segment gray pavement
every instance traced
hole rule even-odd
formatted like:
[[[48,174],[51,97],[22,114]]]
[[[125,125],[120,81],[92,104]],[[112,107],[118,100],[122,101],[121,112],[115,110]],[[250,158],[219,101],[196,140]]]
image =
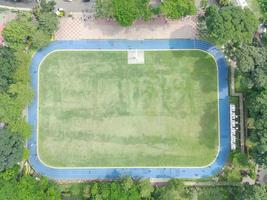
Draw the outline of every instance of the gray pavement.
[[[80,12],[95,13],[95,8],[96,0],[85,1],[83,0],[74,0],[70,1],[66,0],[55,0],[56,2],[56,8],[62,8],[67,12]]]
[[[25,0],[21,1],[5,0],[0,0],[0,6],[6,7],[21,8],[26,8],[30,9],[34,7],[36,5],[35,0]]]

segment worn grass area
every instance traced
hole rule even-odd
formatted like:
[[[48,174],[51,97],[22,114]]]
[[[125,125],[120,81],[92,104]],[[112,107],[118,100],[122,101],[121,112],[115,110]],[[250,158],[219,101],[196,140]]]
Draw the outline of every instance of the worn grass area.
[[[39,74],[39,134],[38,143],[39,155],[42,161],[51,166],[64,167],[68,166],[83,167],[87,166],[108,167],[115,166],[119,167],[144,166],[201,166],[209,164],[215,157],[218,149],[218,117],[217,94],[217,74],[215,61],[206,53],[199,51],[155,51],[145,52],[145,64],[139,65],[127,65],[127,52],[111,51],[107,52],[73,51],[69,52],[54,52],[45,59],[41,66]]]

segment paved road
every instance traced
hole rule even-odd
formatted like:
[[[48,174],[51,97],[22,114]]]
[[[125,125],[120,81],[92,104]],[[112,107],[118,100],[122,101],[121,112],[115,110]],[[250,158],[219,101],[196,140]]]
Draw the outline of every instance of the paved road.
[[[35,1],[33,0],[17,1],[17,2],[10,0],[0,0],[0,8],[1,6],[5,7],[3,6],[18,8],[26,8],[30,9],[34,7],[34,5],[36,5]]]

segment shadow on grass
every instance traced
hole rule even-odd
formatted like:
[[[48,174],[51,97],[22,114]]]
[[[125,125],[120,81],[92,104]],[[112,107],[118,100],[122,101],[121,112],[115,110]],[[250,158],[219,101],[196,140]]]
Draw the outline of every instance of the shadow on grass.
[[[205,106],[203,115],[202,116],[200,122],[201,129],[198,136],[199,142],[201,145],[205,145],[207,148],[212,149],[217,148],[215,147],[219,144],[218,143],[214,141],[218,141],[217,137],[218,138],[219,137],[218,132],[218,112],[217,101],[216,101],[209,103]]]
[[[192,77],[194,77],[194,80],[198,81],[201,89],[203,93],[208,93],[212,92],[217,91],[217,73],[216,64],[213,58],[207,54],[203,52],[201,52],[205,55],[199,57],[199,59],[195,62],[195,66],[193,71],[192,72]]]

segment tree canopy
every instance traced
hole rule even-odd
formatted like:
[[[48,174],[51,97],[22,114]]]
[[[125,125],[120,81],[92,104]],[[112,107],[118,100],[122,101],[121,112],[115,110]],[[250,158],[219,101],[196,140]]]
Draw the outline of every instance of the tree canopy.
[[[228,6],[220,8],[220,9],[215,6],[211,6],[207,8],[206,15],[205,21],[206,19],[207,30],[211,40],[218,44],[224,44],[228,42],[239,43],[251,43],[252,41],[253,35],[257,28],[258,22],[256,18],[252,12],[248,9],[243,9],[239,7],[232,6]]]
[[[22,156],[23,148],[23,141],[21,136],[17,134],[12,134],[6,129],[0,129],[0,172],[10,168],[12,167],[21,160]]]
[[[129,1],[121,0],[112,0],[112,4],[113,8],[114,16],[116,20],[120,25],[124,26],[128,26],[132,25],[133,22],[138,19],[142,19],[147,20],[151,17],[152,13],[150,8],[149,7],[149,0],[127,0]]]
[[[38,29],[42,30],[43,32],[48,34],[49,35],[53,34],[57,29],[58,27],[58,18],[55,13],[49,12],[41,12],[38,18]]]
[[[60,194],[56,186],[44,178],[37,180],[33,177],[29,176],[23,176],[17,180],[13,178],[13,179],[7,181],[0,178],[0,199],[6,199],[27,200],[43,200],[47,199],[52,200],[60,200]]]
[[[254,123],[252,128],[249,129],[249,138],[252,143],[251,148],[251,154],[253,158],[258,164],[267,166],[267,52],[265,48],[261,47],[257,47],[245,45],[242,45],[236,52],[236,57],[238,68],[238,72],[241,77],[241,83],[243,86],[246,97],[246,103],[249,113],[249,117],[253,119]]]
[[[31,16],[28,14],[20,14],[17,19],[10,21],[5,27],[3,31],[3,36],[8,45],[13,48],[16,49],[22,48],[23,49],[31,44],[31,39],[36,30],[36,28],[33,21],[32,20]]]
[[[51,39],[52,34],[57,30],[58,26],[58,18],[53,11],[54,10],[55,2],[53,1],[48,1],[42,0],[33,10],[33,15],[30,13],[20,13],[17,18],[9,22],[5,27],[3,31],[3,35],[6,43],[10,47],[17,50],[22,48],[22,50],[32,48],[37,49],[44,46],[48,44]]]
[[[6,92],[9,86],[13,83],[14,83],[14,74],[17,68],[17,62],[14,51],[12,49],[4,47],[0,47],[0,87],[0,92]]]
[[[163,14],[164,15],[168,18],[173,19],[177,19],[183,16],[190,15],[192,15],[196,13],[196,9],[195,4],[193,0],[164,0],[161,5],[161,10]]]
[[[267,186],[265,185],[243,185],[241,186],[213,186],[201,187],[197,188],[197,199],[202,200],[215,200],[213,199],[220,200],[224,200],[228,199],[235,200],[264,200],[266,196],[267,192]]]
[[[242,83],[245,87],[249,89],[254,88],[258,88],[258,89],[267,87],[267,52],[265,48],[256,47],[247,45],[243,45],[236,53],[236,56],[239,73],[243,74],[242,75]]]

